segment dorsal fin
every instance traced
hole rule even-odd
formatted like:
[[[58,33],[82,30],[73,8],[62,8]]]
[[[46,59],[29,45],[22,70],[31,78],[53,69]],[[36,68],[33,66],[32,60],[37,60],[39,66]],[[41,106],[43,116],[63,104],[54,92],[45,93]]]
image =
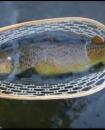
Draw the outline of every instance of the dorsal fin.
[[[99,36],[96,36],[91,39],[91,40],[93,44],[99,45],[104,44],[104,42],[103,38]]]

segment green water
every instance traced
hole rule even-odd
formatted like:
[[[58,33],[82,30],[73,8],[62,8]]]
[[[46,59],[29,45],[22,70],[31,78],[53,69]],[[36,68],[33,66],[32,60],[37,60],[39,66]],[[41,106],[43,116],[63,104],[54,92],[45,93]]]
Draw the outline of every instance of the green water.
[[[51,127],[57,128],[64,127],[68,128],[70,124],[70,120],[67,114],[65,114],[65,113],[68,108],[70,109],[70,103],[72,107],[72,104],[76,101],[65,100],[61,100],[43,101],[21,101],[9,100],[1,99],[0,102],[0,123],[1,127],[6,128],[15,128],[13,127],[20,128],[36,128],[34,127],[41,128],[53,128]],[[69,101],[69,105],[68,107],[68,103]]]

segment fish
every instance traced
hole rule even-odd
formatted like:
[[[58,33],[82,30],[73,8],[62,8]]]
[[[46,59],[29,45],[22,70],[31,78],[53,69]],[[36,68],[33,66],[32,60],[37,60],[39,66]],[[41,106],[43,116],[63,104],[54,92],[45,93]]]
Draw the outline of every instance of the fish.
[[[82,43],[72,44],[53,43],[47,42],[42,43],[32,44],[31,43],[23,45],[20,50],[21,53],[20,58],[20,72],[24,71],[32,67],[33,68],[35,68],[36,72],[42,75],[57,75],[69,73],[79,73],[83,72],[87,70],[93,66],[101,62],[105,62],[105,43],[101,37],[95,36],[95,37],[91,39],[91,43],[87,44],[88,45],[84,44],[84,46]]]
[[[86,44],[81,43],[83,42],[74,43],[76,44],[68,43],[70,44],[62,43],[52,40],[52,43],[49,39],[43,42],[33,43],[22,44],[19,48],[17,52],[17,53],[20,52],[19,59],[19,64],[17,68],[15,67],[17,66],[14,67],[16,71],[14,72],[17,74],[21,73],[31,68],[33,68],[36,70],[33,72],[36,72],[41,75],[47,75],[47,76],[64,74],[69,73],[80,73],[86,71],[92,67],[93,66],[101,62],[105,62],[105,43],[101,37],[97,36],[96,36],[91,39],[90,43]],[[0,73],[4,73],[13,71],[13,62],[12,64],[8,56],[9,55],[4,52],[0,54],[2,55],[0,55],[2,59],[6,59],[4,63],[0,64]]]

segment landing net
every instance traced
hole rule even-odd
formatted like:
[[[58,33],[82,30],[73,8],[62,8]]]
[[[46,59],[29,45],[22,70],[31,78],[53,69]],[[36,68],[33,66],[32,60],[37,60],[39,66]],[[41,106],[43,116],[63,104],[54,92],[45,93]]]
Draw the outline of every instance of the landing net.
[[[0,81],[0,96],[4,98],[21,99],[33,100],[56,99],[73,98],[78,97],[85,96],[96,92],[99,91],[105,87],[105,69],[103,69],[103,70],[85,75],[86,76],[79,77],[70,81],[65,82],[61,82],[50,84],[45,83],[47,84],[36,85],[35,83],[31,83],[14,81],[15,82]],[[33,21],[15,25],[8,27],[1,28],[0,33],[0,45],[12,40],[26,36],[34,34],[39,34],[44,32],[59,31],[70,31],[75,33],[78,34],[86,35],[87,37],[91,38],[98,35],[104,39],[105,39],[105,26],[97,21],[85,18],[75,17],[70,17],[66,18],[57,18],[45,20]]]

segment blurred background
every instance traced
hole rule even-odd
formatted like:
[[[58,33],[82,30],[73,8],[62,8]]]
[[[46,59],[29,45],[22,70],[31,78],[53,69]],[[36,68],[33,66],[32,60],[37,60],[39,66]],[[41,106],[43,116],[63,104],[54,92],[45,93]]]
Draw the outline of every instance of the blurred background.
[[[15,128],[13,127],[20,128],[67,128],[105,128],[105,114],[104,110],[105,106],[105,90],[103,90],[95,94],[85,97],[74,99],[59,100],[43,101],[18,101],[12,100],[0,99],[0,128]],[[91,18],[99,21],[100,22],[105,23],[105,2],[103,1],[70,1],[72,2],[66,1],[19,1],[4,1],[6,2],[0,1],[0,27],[22,22],[27,21],[48,18],[63,17],[67,16],[68,17],[75,16]]]

